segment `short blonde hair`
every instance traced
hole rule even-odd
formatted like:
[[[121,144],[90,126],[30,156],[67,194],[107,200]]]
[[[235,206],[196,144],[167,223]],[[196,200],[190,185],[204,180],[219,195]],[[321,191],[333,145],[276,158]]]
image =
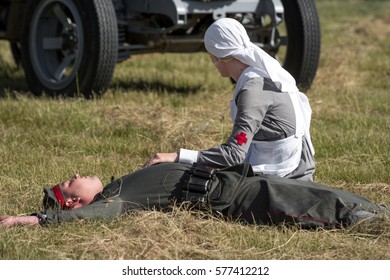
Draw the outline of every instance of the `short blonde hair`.
[[[236,58],[234,58],[234,57],[230,55],[222,58],[219,58],[212,54],[208,54],[213,57],[216,61],[215,63],[219,63],[221,61],[225,62],[230,61]]]

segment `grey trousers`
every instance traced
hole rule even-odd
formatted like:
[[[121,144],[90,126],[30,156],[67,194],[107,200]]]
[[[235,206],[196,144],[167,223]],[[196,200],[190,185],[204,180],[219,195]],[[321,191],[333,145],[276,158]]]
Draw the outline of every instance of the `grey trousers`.
[[[370,217],[380,212],[389,211],[387,207],[377,205],[365,198],[352,193],[330,187],[317,183],[293,179],[289,179],[266,175],[254,175],[249,165],[240,165],[227,168],[217,172],[210,195],[210,204],[213,209],[231,219],[260,224],[274,224],[287,223],[298,225],[305,228],[321,227],[328,228],[336,228],[350,225],[359,221],[364,218]]]

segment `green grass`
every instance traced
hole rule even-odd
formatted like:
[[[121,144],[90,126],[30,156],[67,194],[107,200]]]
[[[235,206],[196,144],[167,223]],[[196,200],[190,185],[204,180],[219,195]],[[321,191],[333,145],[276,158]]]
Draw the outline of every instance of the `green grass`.
[[[181,147],[203,149],[223,142],[230,133],[231,125],[228,109],[232,86],[229,80],[220,78],[205,53],[185,54],[155,54],[135,56],[117,66],[109,91],[98,99],[34,97],[28,92],[22,71],[13,64],[7,44],[1,41],[0,72],[0,191],[1,195],[0,214],[15,214],[30,213],[40,208],[42,189],[77,173],[84,175],[97,174],[107,183],[112,175],[117,177],[138,169],[153,153],[161,151],[175,151]],[[317,4],[321,19],[322,37],[321,61],[314,84],[308,93],[313,110],[312,136],[316,151],[317,168],[315,180],[365,196],[378,203],[390,204],[390,107],[390,20],[388,16],[390,2],[357,0],[337,1],[320,0]],[[349,229],[326,231],[307,231],[283,227],[245,226],[212,218],[204,220],[201,214],[175,210],[170,213],[148,212],[121,217],[109,223],[83,221],[40,228],[30,227],[0,228],[0,259],[389,259],[390,221],[369,227],[362,226]]]
[[[390,179],[389,171],[390,145],[389,139],[390,125],[389,112],[390,100],[388,92],[389,86],[390,56],[389,19],[386,11],[389,5],[386,1],[348,1],[341,3],[334,1],[319,1],[318,6],[321,18],[323,40],[321,62],[316,81],[310,93],[314,114],[312,133],[317,150],[318,170],[317,176],[323,181],[330,182],[337,180],[367,183],[380,181],[388,183]],[[331,166],[339,162],[337,168]]]

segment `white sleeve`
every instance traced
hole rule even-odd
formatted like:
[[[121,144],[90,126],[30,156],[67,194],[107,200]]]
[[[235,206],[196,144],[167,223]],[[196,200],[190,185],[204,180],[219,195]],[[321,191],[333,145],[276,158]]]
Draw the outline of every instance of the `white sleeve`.
[[[197,162],[199,153],[198,151],[185,149],[181,148],[180,150],[179,157],[179,163],[187,163],[191,164],[195,162]]]

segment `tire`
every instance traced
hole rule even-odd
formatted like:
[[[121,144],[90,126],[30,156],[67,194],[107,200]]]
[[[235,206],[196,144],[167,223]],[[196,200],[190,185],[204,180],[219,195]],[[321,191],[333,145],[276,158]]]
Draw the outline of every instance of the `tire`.
[[[31,91],[36,95],[47,94],[51,96],[57,96],[61,95],[70,96],[82,95],[90,97],[102,94],[107,88],[112,78],[117,59],[118,39],[118,32],[115,11],[111,0],[32,0],[27,8],[27,12],[21,40],[22,64],[25,71],[25,77]]]
[[[273,28],[272,19],[267,21],[267,14],[261,13],[257,16],[255,25],[246,25],[247,30],[251,40],[278,60],[283,66],[295,78],[297,85],[301,91],[307,91],[310,87],[314,79],[318,65],[320,53],[320,25],[314,0],[282,0],[284,11],[284,19],[279,15],[281,22],[276,25],[276,29]]]
[[[287,33],[287,50],[285,59],[282,66],[291,73],[294,77],[300,90],[307,91],[310,87],[315,77],[319,62],[321,39],[319,18],[314,0],[282,0],[284,8],[285,18]]]

